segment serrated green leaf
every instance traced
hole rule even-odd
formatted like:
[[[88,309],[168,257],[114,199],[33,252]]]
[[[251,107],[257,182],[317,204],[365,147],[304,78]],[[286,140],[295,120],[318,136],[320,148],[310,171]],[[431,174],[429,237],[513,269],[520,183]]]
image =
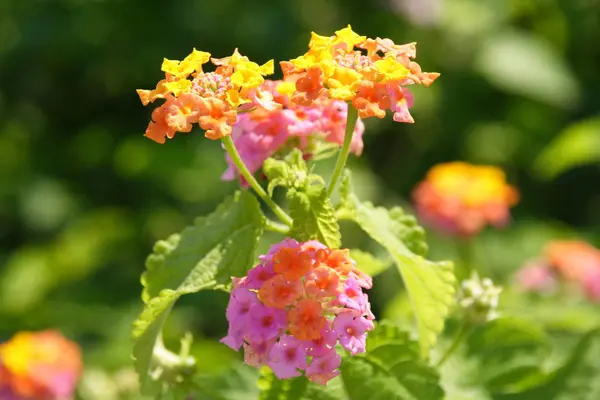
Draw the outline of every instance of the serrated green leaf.
[[[350,256],[356,263],[357,268],[363,272],[373,277],[374,277],[388,269],[392,265],[392,261],[388,259],[380,259],[369,253],[358,249],[350,249]]]
[[[539,379],[542,374],[541,366],[543,360],[549,352],[549,345],[547,336],[539,327],[528,321],[514,317],[506,317],[496,319],[476,329],[469,337],[467,341],[467,355],[471,358],[477,358],[480,365],[478,369],[479,380],[492,392],[506,392],[520,390],[531,382]]]
[[[544,148],[533,164],[533,168],[537,175],[544,179],[551,179],[572,168],[588,164],[596,163],[600,162],[600,117],[595,117],[587,120],[578,122],[569,126],[562,132]]]
[[[421,244],[422,233],[416,224],[408,223],[404,213],[399,207],[390,210],[380,207],[376,207],[367,202],[363,203],[350,191],[350,176],[346,174],[343,192],[345,197],[342,201],[338,216],[354,220],[367,234],[386,249],[396,264],[403,279],[412,304],[418,325],[420,347],[422,357],[426,358],[431,348],[435,343],[438,335],[442,330],[451,305],[454,303],[455,279],[452,262],[431,262],[421,256],[426,250],[426,246]],[[415,229],[420,233],[412,233]]]
[[[216,211],[205,218],[198,218],[193,226],[185,229],[181,235],[173,235],[168,240],[158,242],[154,248],[154,252],[147,260],[147,270],[142,279],[145,289],[144,297],[146,305],[133,327],[135,367],[140,377],[141,387],[144,394],[155,394],[158,387],[149,376],[155,344],[172,306],[181,295],[197,292],[204,289],[228,287],[232,276],[243,276],[252,265],[256,246],[264,225],[264,219],[257,200],[247,192],[238,192],[218,207]]]
[[[197,218],[193,226],[185,228],[179,238],[173,235],[166,241],[159,241],[155,246],[153,254],[149,256],[146,263],[147,271],[143,274],[142,282],[145,287],[145,299],[157,296],[159,292],[165,289],[182,290],[191,285],[197,290],[213,287],[229,287],[231,276],[243,276],[253,261],[253,250],[262,232],[265,220],[256,197],[245,191],[238,191],[234,196],[227,198],[210,216]]]
[[[347,357],[343,360],[341,369],[344,386],[350,400],[375,399],[387,400],[391,399],[406,400],[440,400],[444,398],[444,393],[439,384],[439,376],[436,371],[419,360],[419,347],[417,342],[410,340],[408,333],[402,331],[395,326],[382,321],[369,335],[367,341],[367,351],[363,356]]]
[[[274,189],[278,186],[282,186],[286,188],[292,188],[301,190],[305,190],[310,182],[321,179],[314,175],[310,175],[307,164],[303,158],[302,152],[298,149],[294,149],[283,160],[279,160],[272,158],[267,159],[263,164],[263,172],[269,181],[268,188],[269,195],[272,195]]]
[[[494,396],[494,400],[595,400],[600,398],[600,361],[600,330],[594,330],[583,336],[570,357],[563,366],[548,375],[546,380],[540,385],[529,390],[515,393]]]
[[[336,249],[341,246],[341,236],[338,223],[335,215],[335,211],[327,195],[325,187],[321,185],[310,186],[306,192],[292,189],[288,190],[288,197],[290,201],[290,215],[293,220],[293,224],[291,232],[291,236],[298,240],[303,241],[312,239],[316,239],[331,248]]]

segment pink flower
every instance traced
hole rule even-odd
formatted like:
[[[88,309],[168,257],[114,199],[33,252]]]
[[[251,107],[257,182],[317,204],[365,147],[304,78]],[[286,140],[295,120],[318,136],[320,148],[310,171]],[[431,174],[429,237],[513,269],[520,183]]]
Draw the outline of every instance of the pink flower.
[[[257,172],[267,158],[274,156],[287,145],[300,148],[308,158],[314,152],[316,143],[325,142],[342,146],[345,135],[345,125],[348,106],[346,102],[328,99],[324,97],[315,101],[311,106],[303,106],[290,102],[287,94],[278,92],[278,86],[287,84],[291,82],[271,81],[265,81],[261,93],[270,93],[270,102],[276,101],[280,107],[259,107],[238,116],[238,121],[234,126],[231,136],[242,159],[251,173]],[[364,125],[359,118],[356,124],[351,144],[350,151],[359,156],[362,152],[363,146],[362,137],[364,130]],[[238,171],[227,154],[228,169],[222,175],[222,180],[234,180],[238,175]],[[240,178],[245,186],[247,184]]]
[[[298,376],[301,376],[297,369],[304,370],[307,368],[307,352],[305,344],[301,341],[290,335],[282,335],[278,343],[271,348],[267,365],[271,367],[276,376],[280,379],[286,379]]]
[[[540,262],[533,262],[524,266],[516,275],[516,281],[522,288],[528,291],[541,292],[551,290],[557,286],[557,281],[553,272],[548,266]]]
[[[248,271],[248,282],[247,284],[249,289],[258,289],[268,280],[272,278],[275,274],[272,267],[272,263],[267,264],[260,264]]]
[[[309,341],[306,344],[308,349],[307,354],[311,356],[322,356],[327,354],[331,352],[334,348],[338,338],[337,333],[328,327],[322,330],[320,338],[315,340]]]
[[[359,285],[357,280],[353,278],[348,278],[345,283],[344,288],[342,292],[338,298],[339,303],[357,311],[362,311],[366,306],[366,295],[362,291]]]
[[[232,278],[234,285],[226,315],[229,322],[228,335],[220,341],[237,351],[243,345],[245,363],[257,367],[268,365],[281,380],[305,374],[311,380],[323,384],[339,374],[338,368],[341,358],[336,353],[337,341],[353,355],[365,351],[366,332],[373,329],[373,316],[367,296],[360,286],[371,286],[371,278],[356,268],[356,264],[350,257],[348,249],[332,250],[315,240],[299,243],[292,239],[285,239],[281,243],[271,246],[267,254],[259,256],[260,263],[250,270],[247,276],[240,278]]]
[[[339,367],[341,363],[341,357],[333,350],[323,355],[314,357],[306,370],[306,377],[311,381],[324,386],[327,382],[340,374]]]
[[[373,329],[374,327],[372,322],[364,318],[360,314],[353,312],[345,312],[337,315],[333,322],[333,326],[338,335],[340,344],[353,355],[364,352],[366,349],[366,332]]]
[[[254,342],[250,341],[248,343],[244,343],[244,362],[249,365],[258,368],[265,362],[267,361],[267,357],[276,342],[275,338],[267,341],[258,342]]]
[[[250,310],[250,319],[248,325],[250,331],[248,335],[249,338],[254,341],[261,342],[276,338],[287,325],[287,316],[285,311],[281,309],[272,308],[265,306],[262,304],[258,304]]]
[[[582,284],[584,292],[589,300],[596,302],[600,302],[600,270],[597,270],[588,275],[583,281]]]

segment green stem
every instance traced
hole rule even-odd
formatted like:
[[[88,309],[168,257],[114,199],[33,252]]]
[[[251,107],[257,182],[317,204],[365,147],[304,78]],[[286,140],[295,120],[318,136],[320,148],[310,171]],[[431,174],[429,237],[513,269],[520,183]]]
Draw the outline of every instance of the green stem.
[[[463,341],[463,340],[468,334],[471,330],[471,325],[467,323],[463,323],[460,329],[450,347],[446,351],[442,357],[436,365],[436,369],[442,366],[458,348]]]
[[[345,166],[346,160],[347,160],[354,131],[358,116],[358,110],[352,106],[352,104],[348,103],[348,107],[345,131],[344,141],[336,162],[331,180],[327,189],[327,195],[330,197],[333,192]]]
[[[285,236],[289,235],[290,231],[289,227],[286,225],[281,224],[275,221],[268,219],[266,221],[265,229],[274,232],[279,233]]]
[[[277,217],[287,226],[291,227],[293,222],[290,216],[289,216],[270,198],[266,192],[260,185],[252,174],[248,169],[241,158],[230,136],[222,137],[222,141],[226,150],[230,156],[232,161],[242,175],[257,194],[272,210]]]

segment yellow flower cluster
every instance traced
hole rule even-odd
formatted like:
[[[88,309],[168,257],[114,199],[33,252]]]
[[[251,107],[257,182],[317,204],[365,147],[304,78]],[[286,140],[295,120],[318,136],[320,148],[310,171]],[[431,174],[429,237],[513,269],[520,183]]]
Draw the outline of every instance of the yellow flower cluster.
[[[408,111],[413,99],[404,86],[415,84],[423,84],[428,87],[439,75],[438,73],[423,73],[419,65],[412,60],[416,55],[416,43],[397,45],[388,39],[369,39],[354,32],[348,24],[346,28],[336,31],[334,36],[328,37],[319,35],[313,32],[307,53],[295,59],[280,63],[286,79],[296,79],[296,90],[292,98],[296,102],[303,105],[308,105],[321,96],[325,95],[333,99],[352,101],[353,106],[358,110],[361,118],[375,117],[384,118],[387,108],[394,112],[394,120],[401,122],[414,122]]]
[[[434,166],[428,173],[426,179],[418,185],[414,193],[417,210],[421,216],[434,226],[443,230],[462,235],[471,235],[476,233],[488,223],[499,226],[507,222],[509,217],[509,208],[518,201],[518,193],[516,189],[506,183],[506,177],[503,171],[493,166],[479,166],[461,162],[452,162]]]
[[[166,99],[165,103],[153,111],[152,119],[146,131],[146,136],[160,143],[164,143],[165,138],[172,138],[176,132],[190,132],[194,123],[198,123],[202,129],[206,130],[206,136],[212,139],[217,139],[229,135],[237,119],[238,108],[242,107],[251,108],[258,105],[268,108],[277,106],[272,101],[270,94],[262,92],[260,88],[265,76],[273,73],[274,65],[273,60],[261,65],[251,61],[236,50],[232,56],[220,59],[211,59],[210,53],[195,50],[182,61],[164,59],[161,70],[165,73],[165,78],[159,82],[154,90],[138,90],[137,92],[144,106],[158,99]],[[213,72],[204,73],[202,66],[210,61],[218,68]]]

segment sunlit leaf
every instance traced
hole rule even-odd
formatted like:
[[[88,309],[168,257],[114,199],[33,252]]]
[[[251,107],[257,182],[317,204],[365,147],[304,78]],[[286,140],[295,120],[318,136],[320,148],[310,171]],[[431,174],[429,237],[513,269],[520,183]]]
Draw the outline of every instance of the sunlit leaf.
[[[397,327],[383,322],[370,334],[367,340],[367,351],[364,356],[346,357],[343,361],[341,369],[344,386],[350,400],[375,399],[385,400],[389,399],[408,400],[440,400],[444,398],[444,393],[439,384],[439,376],[436,371],[422,362],[419,358],[419,343],[410,340],[408,333],[400,331]]]
[[[417,245],[421,242],[414,239],[422,237],[422,233],[412,233],[414,229],[423,229],[415,225],[405,224],[402,210],[398,208],[388,210],[381,207],[376,207],[367,202],[363,203],[345,187],[342,192],[346,198],[342,200],[342,206],[339,216],[356,221],[367,234],[386,249],[396,264],[403,279],[408,293],[411,299],[418,325],[420,346],[422,357],[427,357],[430,349],[435,344],[437,336],[442,330],[450,307],[454,303],[455,283],[455,277],[453,273],[453,264],[449,262],[434,262],[426,260],[418,253],[424,253],[425,248]],[[348,187],[350,183],[345,181],[344,186]],[[411,249],[407,243],[412,243]],[[345,179],[349,180],[348,174]]]
[[[535,160],[533,166],[534,170],[538,176],[544,179],[551,179],[573,168],[587,164],[600,163],[600,117],[596,117],[588,120],[578,122],[569,126],[563,131],[550,143],[546,146]]]
[[[475,64],[476,69],[481,73],[495,86],[508,92],[525,96],[554,106],[567,108],[577,100],[579,95],[579,88],[575,78],[559,54],[555,50],[542,40],[527,32],[503,30],[497,33],[484,42]]]
[[[383,272],[388,269],[392,265],[392,261],[388,259],[380,259],[369,253],[358,249],[350,249],[350,257],[356,262],[357,268],[369,275],[373,277]]]
[[[232,276],[243,276],[252,265],[254,257],[254,251],[263,228],[264,218],[256,198],[247,192],[237,192],[235,196],[229,198],[218,207],[216,211],[207,217],[197,219],[194,226],[186,228],[181,235],[174,235],[166,241],[160,241],[155,245],[153,254],[148,257],[147,264],[148,269],[143,278],[146,306],[134,326],[133,332],[136,369],[140,376],[142,391],[146,394],[154,394],[158,389],[149,374],[153,366],[152,359],[156,341],[172,306],[181,295],[197,292],[201,290],[228,286]]]
[[[317,186],[310,186],[305,192],[292,189],[288,192],[288,197],[290,201],[290,215],[294,221],[291,232],[291,236],[301,241],[305,241],[311,239],[316,239],[331,248],[339,248],[341,244],[341,236],[338,223],[335,215],[335,211],[328,197],[324,186],[321,185]]]

